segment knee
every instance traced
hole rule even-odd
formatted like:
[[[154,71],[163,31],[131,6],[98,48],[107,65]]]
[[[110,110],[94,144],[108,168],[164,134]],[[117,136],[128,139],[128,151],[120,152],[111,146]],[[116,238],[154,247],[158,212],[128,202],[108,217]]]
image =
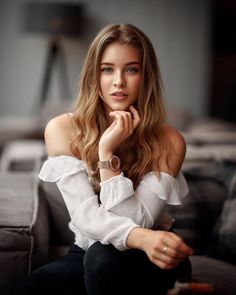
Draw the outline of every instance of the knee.
[[[33,294],[31,295],[44,294],[66,294],[64,288],[64,281],[63,272],[58,271],[52,267],[46,265],[34,271],[27,279],[22,282],[21,286],[22,294]]]
[[[84,257],[84,266],[85,272],[91,272],[99,274],[101,274],[105,272],[109,272],[109,274],[112,270],[114,271],[120,267],[119,256],[119,251],[116,249],[111,245],[104,245],[99,242],[97,242],[88,248]]]

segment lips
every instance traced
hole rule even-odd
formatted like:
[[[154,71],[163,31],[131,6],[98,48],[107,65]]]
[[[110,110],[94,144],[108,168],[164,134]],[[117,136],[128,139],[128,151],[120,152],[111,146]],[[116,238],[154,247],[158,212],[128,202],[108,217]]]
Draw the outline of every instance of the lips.
[[[116,91],[111,94],[111,95],[116,98],[118,99],[119,98],[123,98],[128,96],[128,94],[122,91]]]

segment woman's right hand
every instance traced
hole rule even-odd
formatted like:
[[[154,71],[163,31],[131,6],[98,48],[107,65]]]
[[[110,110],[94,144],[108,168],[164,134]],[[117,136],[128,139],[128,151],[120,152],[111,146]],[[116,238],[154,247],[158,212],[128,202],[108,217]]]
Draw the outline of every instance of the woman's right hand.
[[[100,158],[102,155],[109,154],[107,155],[113,154],[113,151],[124,141],[130,136],[138,125],[140,120],[139,114],[138,113],[136,109],[132,106],[130,106],[130,112],[126,111],[112,111],[109,115],[115,119],[112,123],[105,131],[102,135],[99,142],[99,152]]]
[[[188,246],[186,244],[179,236],[172,232],[154,230],[142,228],[134,228],[130,233],[127,239],[127,246],[131,248],[137,248],[144,251],[152,262],[156,265],[162,269],[171,269],[176,267],[189,256],[193,254],[193,250]]]

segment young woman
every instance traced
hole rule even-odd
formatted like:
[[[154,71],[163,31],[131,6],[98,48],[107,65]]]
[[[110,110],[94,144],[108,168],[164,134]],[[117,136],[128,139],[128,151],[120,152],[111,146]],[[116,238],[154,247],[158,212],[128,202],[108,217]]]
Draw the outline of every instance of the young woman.
[[[180,237],[171,231],[171,219],[162,212],[166,204],[178,205],[189,190],[180,169],[185,156],[185,141],[179,132],[166,123],[165,111],[160,73],[154,49],[146,35],[131,24],[117,24],[108,26],[100,31],[90,46],[81,75],[78,95],[72,113],[67,113],[54,118],[46,125],[45,140],[49,157],[42,167],[39,177],[44,181],[56,182],[71,216],[70,229],[75,233],[75,243],[67,255],[33,272],[28,283],[28,294],[72,294],[72,290],[76,290],[76,294],[149,294],[153,290],[158,294],[165,294],[166,290],[171,287],[177,278],[191,274],[191,266],[188,258],[193,252]]]

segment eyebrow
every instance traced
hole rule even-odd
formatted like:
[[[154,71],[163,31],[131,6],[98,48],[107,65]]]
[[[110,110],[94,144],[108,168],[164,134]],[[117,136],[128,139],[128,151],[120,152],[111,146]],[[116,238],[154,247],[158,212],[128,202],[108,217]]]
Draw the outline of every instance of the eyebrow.
[[[133,65],[134,64],[141,65],[141,63],[136,61],[132,61],[125,64],[126,65]],[[114,66],[115,64],[107,62],[102,62],[101,65],[109,65]]]

